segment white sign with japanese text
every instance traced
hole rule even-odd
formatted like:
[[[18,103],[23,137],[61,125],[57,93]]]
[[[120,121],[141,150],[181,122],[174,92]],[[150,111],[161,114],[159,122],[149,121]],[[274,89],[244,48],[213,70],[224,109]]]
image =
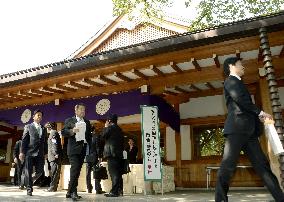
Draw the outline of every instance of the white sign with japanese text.
[[[160,151],[160,134],[159,127],[158,108],[155,106],[141,106],[142,121],[142,133],[143,149],[143,153],[144,175],[144,179],[153,181],[156,180],[160,180],[162,179],[162,175]]]

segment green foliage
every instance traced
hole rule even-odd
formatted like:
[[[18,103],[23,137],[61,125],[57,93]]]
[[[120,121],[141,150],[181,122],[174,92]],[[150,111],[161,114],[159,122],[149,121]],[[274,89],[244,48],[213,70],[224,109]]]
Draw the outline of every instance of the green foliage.
[[[284,3],[284,0],[197,0],[200,2],[197,5],[196,9],[198,13],[195,19],[189,19],[191,23],[190,31],[218,25],[220,24],[239,20],[256,16],[267,15],[273,13],[279,12]],[[173,0],[112,0],[114,5],[113,14],[116,16],[126,13],[132,14],[134,10],[139,13],[143,17],[150,20],[154,17],[162,18],[164,8],[172,6]],[[195,1],[189,0],[185,0],[185,7],[191,7]]]
[[[217,127],[218,128],[214,128],[199,130],[201,131],[197,134],[195,135],[198,135],[198,153],[199,153],[198,156],[204,156],[221,155],[223,154],[224,144],[225,140],[223,136],[223,128]]]
[[[247,18],[258,16],[267,15],[273,13],[279,12],[281,10],[281,6],[284,4],[284,0],[201,0],[197,7],[198,13],[197,17],[192,21],[192,25],[190,29],[192,30],[201,29],[207,27],[213,26],[233,21],[241,20]],[[190,7],[192,0],[188,0],[184,3],[186,7]]]
[[[113,14],[116,16],[123,15],[121,14],[126,14],[135,15],[135,12],[138,12],[141,16],[142,17],[146,19],[151,19],[154,17],[162,18],[163,14],[163,8],[167,6],[171,6],[172,3],[171,0],[112,0],[114,6],[113,10]]]

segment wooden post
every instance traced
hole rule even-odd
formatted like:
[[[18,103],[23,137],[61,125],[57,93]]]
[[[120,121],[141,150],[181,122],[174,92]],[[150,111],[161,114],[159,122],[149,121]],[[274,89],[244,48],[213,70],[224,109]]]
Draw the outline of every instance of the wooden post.
[[[175,135],[176,149],[176,178],[177,176],[176,182],[176,186],[182,187],[182,178],[181,161],[181,137],[180,133],[179,133],[175,131]],[[174,107],[177,112],[179,112],[179,104],[175,104]]]
[[[275,127],[283,146],[283,143],[284,145],[283,128],[282,112],[281,105],[279,99],[278,89],[276,79],[272,62],[272,57],[268,38],[267,31],[265,27],[263,27],[259,29],[260,37],[260,43],[262,51],[264,68],[266,69],[266,78],[268,82],[268,86],[269,90],[271,105],[272,110],[275,123]],[[280,175],[281,180],[280,183],[284,189],[284,155],[280,155],[279,158],[280,166],[280,170],[281,174]]]
[[[265,153],[267,153],[270,161],[270,165],[273,172],[276,176],[278,178],[279,182],[281,181],[280,174],[281,173],[279,168],[280,166],[278,159],[273,153],[267,139],[265,135],[263,134],[260,139],[260,141]],[[270,95],[269,91],[268,84],[265,77],[261,77],[259,81],[259,93],[262,105],[262,110],[270,114],[272,114],[272,110],[271,103],[269,96]]]

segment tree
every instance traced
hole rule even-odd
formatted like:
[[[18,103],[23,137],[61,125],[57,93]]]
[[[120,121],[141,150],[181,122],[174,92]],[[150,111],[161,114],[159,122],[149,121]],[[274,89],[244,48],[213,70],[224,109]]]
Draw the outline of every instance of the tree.
[[[279,12],[284,4],[284,0],[199,0],[199,4],[197,4],[196,10],[199,12],[194,20],[188,19],[191,23],[190,31],[194,30],[206,28],[233,21],[241,20],[247,18],[258,16],[267,15],[273,13]],[[173,0],[112,0],[114,5],[114,15],[120,15],[124,13],[130,13],[136,10],[143,16],[147,18],[158,17],[162,17],[164,8],[172,5]],[[193,4],[193,0],[185,0],[185,7],[191,7]]]

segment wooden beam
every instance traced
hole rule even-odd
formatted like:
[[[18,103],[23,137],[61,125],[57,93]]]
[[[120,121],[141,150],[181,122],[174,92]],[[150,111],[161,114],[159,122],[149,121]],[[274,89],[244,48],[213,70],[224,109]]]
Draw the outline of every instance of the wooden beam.
[[[184,93],[188,93],[190,92],[177,86],[175,86],[174,89],[179,92]]]
[[[220,64],[217,54],[213,54],[213,57],[211,57],[215,60],[214,61],[217,68],[220,68]]]
[[[82,81],[83,82],[93,86],[101,87],[105,85],[96,82],[87,78],[83,78]]]
[[[148,80],[149,77],[143,74],[143,73],[136,69],[132,69],[131,72],[137,76],[143,79]]]
[[[223,81],[224,79],[223,72],[222,68],[217,68],[214,64],[214,66],[204,68],[201,75],[199,71],[193,70],[186,70],[181,74],[171,73],[173,74],[168,74],[164,77],[151,77],[146,81],[142,79],[136,79],[126,85],[122,81],[119,85],[113,86],[108,86],[108,85],[101,87],[92,86],[90,89],[83,89],[75,93],[71,92],[67,92],[63,94],[55,94],[51,96],[47,96],[42,99],[32,99],[10,103],[0,105],[0,109],[4,109],[29,105],[45,103],[52,102],[56,99],[64,99],[62,100],[71,99],[82,98],[82,97],[99,95],[103,93],[123,92],[135,89],[139,89],[143,85],[149,85],[152,93],[156,88],[161,89],[161,93],[163,92],[164,86],[172,87],[180,85],[189,85],[193,83],[204,83],[212,81]],[[258,71],[259,65],[254,59],[250,60],[243,61],[244,66],[250,67],[246,69],[246,73],[244,77],[244,83],[253,83],[259,80]],[[284,59],[278,57],[273,57],[273,62],[277,78],[284,76],[284,70],[282,66]],[[192,94],[193,92],[189,93]]]
[[[18,131],[14,128],[12,128],[2,125],[0,125],[0,131],[7,132],[12,134],[16,132],[14,131]]]
[[[177,73],[181,73],[184,71],[180,69],[175,62],[171,61],[170,64],[170,65]]]
[[[9,98],[7,99],[13,99],[11,100],[20,101],[24,99],[19,96],[17,96],[13,93],[8,93],[7,97]]]
[[[156,73],[154,74],[157,74],[159,76],[165,76],[165,74],[154,65],[150,65],[150,69]]]
[[[64,91],[62,90],[66,91],[75,92],[77,91],[77,89],[65,86],[61,84],[54,84],[54,87],[58,89]]]
[[[237,58],[240,58],[240,50],[236,50],[236,52],[235,53]]]
[[[35,94],[47,95],[50,96],[54,94],[54,92],[49,92],[45,91],[44,92],[42,88],[38,89],[30,89],[29,92]]]
[[[177,95],[179,94],[168,90],[164,90],[163,94],[167,94],[176,96]]]
[[[205,85],[206,87],[212,90],[215,90],[215,88],[210,82],[206,82]]]
[[[79,83],[72,81],[68,81],[68,84],[74,87],[76,87],[80,89],[88,89],[91,87],[84,85],[83,85]]]
[[[280,52],[279,56],[280,58],[284,58],[284,44]]]
[[[42,94],[35,93],[31,90],[29,91],[22,92],[32,97],[42,97]]]
[[[202,90],[193,84],[191,84],[190,87],[191,88],[197,91],[202,91]]]
[[[62,94],[66,91],[64,91],[58,89],[54,89],[50,87],[46,86],[41,88],[43,89],[41,90],[49,91],[49,92]]]
[[[199,71],[201,71],[201,67],[200,66],[195,58],[191,58],[191,61],[195,68],[196,69]]]
[[[223,124],[225,120],[225,115],[220,115],[216,116],[211,116],[199,118],[194,118],[182,119],[181,122],[182,125],[202,125],[219,124]]]
[[[113,85],[117,85],[118,83],[115,81],[108,78],[103,75],[98,75],[97,78],[109,84]]]
[[[258,49],[258,62],[262,62],[263,60],[263,54],[262,56],[263,51],[261,47]]]
[[[133,80],[119,72],[114,72],[114,76],[115,76],[120,79],[126,82],[130,82]]]

